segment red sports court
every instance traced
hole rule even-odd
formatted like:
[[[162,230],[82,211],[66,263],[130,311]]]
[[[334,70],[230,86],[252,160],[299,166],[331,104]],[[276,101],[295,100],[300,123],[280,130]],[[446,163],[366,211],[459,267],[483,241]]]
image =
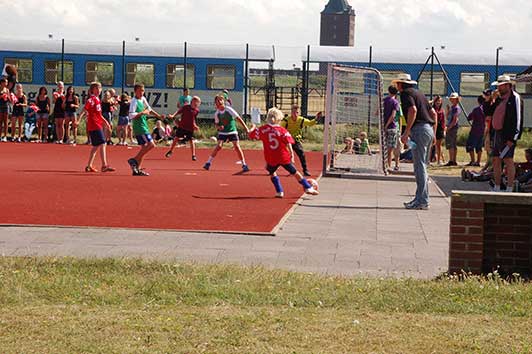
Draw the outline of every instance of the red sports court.
[[[274,199],[275,192],[265,170],[262,150],[244,151],[251,172],[244,174],[239,173],[241,166],[236,164],[236,154],[231,150],[223,150],[216,158],[210,171],[204,171],[201,167],[210,154],[210,149],[198,149],[198,162],[192,162],[189,148],[177,149],[171,159],[164,158],[165,148],[154,149],[146,158],[144,167],[151,173],[151,177],[133,177],[126,161],[136,153],[138,147],[130,148],[114,146],[108,148],[109,163],[118,170],[108,174],[99,173],[89,174],[83,171],[88,159],[89,147],[48,144],[25,144],[3,143],[0,147],[0,162],[4,172],[0,175],[1,225],[27,225],[148,229],[219,232],[271,233],[303,193],[301,186],[293,178],[280,171],[286,195],[284,199]],[[321,154],[309,152],[307,156],[311,172],[317,174],[321,165]],[[99,168],[99,155],[95,165]]]

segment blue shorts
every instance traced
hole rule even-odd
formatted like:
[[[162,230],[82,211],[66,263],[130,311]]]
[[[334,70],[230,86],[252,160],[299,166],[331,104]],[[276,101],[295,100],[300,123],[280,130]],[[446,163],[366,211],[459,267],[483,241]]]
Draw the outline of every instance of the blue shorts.
[[[475,151],[477,153],[483,152],[483,148],[484,142],[483,136],[479,136],[473,135],[470,134],[468,138],[466,146],[466,150],[468,153],[471,152]]]
[[[238,142],[239,140],[238,134],[236,133],[225,133],[221,132],[219,133],[218,134],[218,141],[227,142]]]
[[[91,141],[92,146],[94,146],[94,147],[102,145],[106,143],[105,135],[103,130],[97,130],[95,131],[90,131],[89,133]]]
[[[281,166],[288,172],[292,175],[296,174],[297,172],[297,170],[294,164],[290,163],[289,164],[277,165],[278,166],[267,165],[266,168],[270,175],[273,175],[278,169]]]
[[[118,119],[118,126],[125,126],[129,125],[129,117],[127,116],[119,116]]]
[[[148,134],[137,135],[136,137],[138,144],[139,145],[143,146],[153,141],[151,134],[147,133]]]

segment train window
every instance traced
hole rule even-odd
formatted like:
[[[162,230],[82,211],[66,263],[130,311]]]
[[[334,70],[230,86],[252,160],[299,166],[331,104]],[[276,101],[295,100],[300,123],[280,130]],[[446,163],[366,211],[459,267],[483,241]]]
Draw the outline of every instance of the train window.
[[[477,96],[481,94],[483,90],[489,87],[489,73],[461,73],[460,90],[460,94],[463,96]]]
[[[185,88],[184,81],[184,64],[168,64],[167,67],[166,82],[166,86],[170,88]],[[195,67],[191,64],[187,64],[186,75],[186,87],[192,89],[195,85]]]
[[[54,84],[58,82],[58,81],[62,81],[66,84],[73,84],[73,61],[63,61],[63,69],[61,61],[54,60],[50,60],[45,62],[45,82],[48,84]],[[63,77],[61,76],[63,72]]]
[[[383,80],[383,84],[385,92],[387,92],[388,87],[391,85],[392,80],[396,79],[400,74],[404,74],[404,72],[402,71],[381,71],[381,73]]]
[[[433,94],[438,95],[447,95],[447,83],[443,72],[434,72],[433,87]],[[425,94],[429,94],[430,92],[431,79],[431,75],[430,71],[425,71],[421,74],[418,85],[420,90],[424,92]]]
[[[515,85],[515,89],[518,93],[527,95],[531,95],[532,93],[532,83],[527,83],[524,82],[520,83],[516,83]],[[504,75],[508,75],[513,80],[515,80],[517,75],[514,73],[504,73]]]
[[[4,60],[4,64],[14,65],[17,69],[17,81],[24,83],[32,83],[33,64],[32,59],[12,58],[7,58]]]
[[[235,88],[235,78],[236,70],[233,65],[207,65],[207,89],[226,89],[230,90]]]
[[[114,64],[111,62],[98,62],[90,61],[86,63],[86,83],[89,84],[93,82],[99,82],[103,85],[109,86],[113,85],[114,81]]]
[[[154,87],[154,64],[136,63],[127,63],[126,67],[127,71],[126,76],[126,86],[133,86],[136,84],[143,84],[147,87]]]

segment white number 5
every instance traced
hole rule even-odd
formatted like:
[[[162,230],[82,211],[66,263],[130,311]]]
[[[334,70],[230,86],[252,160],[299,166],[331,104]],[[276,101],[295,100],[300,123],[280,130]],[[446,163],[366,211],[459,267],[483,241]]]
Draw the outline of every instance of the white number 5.
[[[276,134],[272,132],[268,134],[268,139],[270,143],[270,147],[272,150],[276,150],[279,146],[279,142],[276,138]]]

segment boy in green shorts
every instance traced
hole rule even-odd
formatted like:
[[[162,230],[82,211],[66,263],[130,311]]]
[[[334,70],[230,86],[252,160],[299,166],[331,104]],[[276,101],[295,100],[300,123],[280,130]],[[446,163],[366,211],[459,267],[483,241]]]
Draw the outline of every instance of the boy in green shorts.
[[[140,84],[136,84],[134,87],[135,97],[131,99],[129,113],[129,117],[132,122],[133,132],[136,137],[138,144],[142,147],[136,156],[128,160],[134,176],[148,176],[150,175],[141,168],[144,156],[155,147],[155,145],[148,126],[147,116],[151,114],[160,119],[164,119],[164,116],[157,113],[150,107],[144,94],[145,90],[144,85]]]
[[[243,126],[248,133],[249,130],[245,123],[235,110],[230,107],[225,105],[225,99],[221,96],[216,96],[215,101],[217,110],[215,113],[215,125],[218,131],[218,141],[216,146],[208,160],[203,167],[205,170],[209,170],[214,159],[218,153],[223,148],[223,144],[228,141],[233,143],[234,148],[242,165],[243,172],[248,172],[249,168],[246,163],[243,152],[239,144],[239,140],[237,128],[237,122]]]

